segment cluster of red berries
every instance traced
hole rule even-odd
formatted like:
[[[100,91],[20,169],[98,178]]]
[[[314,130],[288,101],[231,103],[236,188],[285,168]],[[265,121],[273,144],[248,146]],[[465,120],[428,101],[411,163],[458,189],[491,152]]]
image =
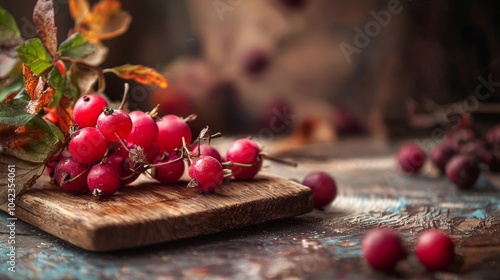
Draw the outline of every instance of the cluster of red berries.
[[[399,234],[391,230],[378,228],[368,231],[361,240],[361,248],[364,258],[372,268],[385,271],[394,269],[398,262],[406,258],[407,254],[404,244]],[[441,270],[445,269],[452,264],[455,258],[455,247],[450,237],[442,231],[433,229],[423,232],[417,239],[415,246],[415,253],[420,263],[430,270]]]
[[[219,134],[211,135],[207,126],[192,144],[192,133],[187,123],[193,116],[184,119],[173,114],[157,118],[155,109],[150,113],[135,111],[128,113],[120,109],[109,108],[105,98],[97,94],[89,94],[78,98],[73,110],[75,125],[68,146],[70,157],[58,158],[52,173],[52,178],[64,191],[72,193],[92,192],[95,196],[109,196],[115,193],[119,188],[132,182],[142,173],[146,172],[160,182],[169,184],[178,182],[183,175],[187,164],[191,180],[188,185],[201,192],[212,192],[222,185],[224,178],[231,177],[238,179],[251,179],[260,171],[263,159],[266,155],[252,139],[241,139],[234,142],[227,151],[225,161],[215,148],[206,143]]]
[[[500,172],[500,124],[489,129],[485,135],[481,137],[468,128],[462,128],[458,130],[448,132],[445,136],[443,143],[432,150],[430,154],[430,160],[441,172],[447,175],[448,179],[461,188],[468,189],[473,187],[478,178],[482,169],[493,173]],[[400,167],[404,172],[411,173],[418,173],[423,166],[427,158],[425,152],[416,145],[412,144],[408,144],[401,147],[397,155],[397,160]]]

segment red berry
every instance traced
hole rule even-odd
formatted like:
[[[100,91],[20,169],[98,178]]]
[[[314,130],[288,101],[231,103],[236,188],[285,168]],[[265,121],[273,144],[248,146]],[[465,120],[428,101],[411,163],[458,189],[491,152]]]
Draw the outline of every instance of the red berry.
[[[150,163],[154,162],[154,161],[159,154],[159,150],[156,144],[153,144],[143,149],[147,160],[149,164]]]
[[[312,189],[314,207],[321,208],[331,203],[335,199],[337,192],[336,182],[334,180],[331,176],[324,172],[312,172],[307,175],[304,179],[302,183],[303,185],[307,186]]]
[[[216,159],[220,162],[223,163],[222,158],[220,154],[217,150],[217,149],[210,145],[206,144],[201,144],[200,146],[196,145],[191,149],[192,155],[194,157],[198,157],[196,156],[203,155],[210,156]],[[197,153],[200,151],[200,154]],[[199,150],[198,149],[199,146]]]
[[[451,148],[448,146],[439,146],[435,148],[434,148],[430,156],[431,161],[443,172],[445,172],[445,168],[450,159],[455,155],[455,151]]]
[[[91,164],[102,159],[107,151],[109,144],[104,137],[96,128],[90,127],[86,127],[77,131],[72,137],[69,143],[69,150],[74,159],[83,164]]]
[[[491,151],[486,149],[479,152],[478,152],[477,156],[480,162],[481,162],[487,166],[490,172],[496,173],[500,172],[500,156]]]
[[[493,126],[495,127],[490,128],[486,134],[486,139],[489,144],[493,146],[500,147],[500,125]]]
[[[300,10],[304,8],[308,1],[304,0],[278,0],[282,3],[281,4],[288,8],[295,10]]]
[[[444,269],[450,265],[454,260],[455,256],[454,249],[454,245],[450,237],[445,233],[439,230],[428,230],[420,235],[416,241],[415,252],[419,260],[423,265],[429,269],[434,270],[440,270]]]
[[[130,167],[130,161],[129,161],[125,159],[122,164],[121,167],[122,174],[121,179],[121,185],[124,186],[130,184],[136,180],[141,174],[139,170],[135,170]]]
[[[83,193],[88,191],[87,182],[87,176],[89,172],[89,166],[78,162],[71,157],[67,157],[60,160],[56,166],[54,172],[54,178],[56,182],[65,192],[74,193]]]
[[[109,196],[115,193],[119,188],[121,183],[121,179],[120,172],[117,166],[113,164],[107,163],[101,163],[92,167],[88,175],[87,179],[87,183],[89,188],[95,195],[104,196]]]
[[[224,171],[222,166],[220,162],[216,159],[212,157],[203,155],[193,160],[193,161],[188,170],[189,175],[196,183],[196,190],[203,192],[212,192],[216,190],[222,183],[224,178]]]
[[[158,129],[157,144],[160,152],[170,152],[174,150],[182,147],[182,138],[184,137],[186,144],[190,144],[192,139],[192,134],[190,129],[186,122],[181,118],[177,116],[173,115],[166,115],[157,122]]]
[[[50,112],[46,113],[43,117],[43,119],[48,121],[55,125],[59,122],[59,118],[60,119],[58,115],[52,112]]]
[[[161,183],[169,184],[178,182],[182,176],[184,172],[185,168],[184,162],[183,160],[179,160],[174,162],[156,167],[154,171],[154,177]],[[170,162],[179,159],[179,156],[174,153],[170,153],[169,156],[164,159],[157,159],[154,164],[160,164]]]
[[[257,75],[264,71],[268,66],[270,62],[268,56],[261,50],[259,50],[255,49],[250,51],[245,54],[242,60],[243,68],[246,73],[252,75]]]
[[[97,127],[102,134],[108,141],[113,142],[117,142],[126,138],[130,133],[132,129],[132,120],[126,112],[116,109],[106,108],[100,115],[97,121]]]
[[[56,66],[60,72],[62,76],[65,76],[66,74],[66,67],[63,61],[61,60],[57,60],[55,63]]]
[[[411,144],[406,144],[400,148],[397,154],[397,160],[401,169],[405,172],[414,174],[418,172],[422,168],[424,164],[426,159],[426,155],[417,145]]]
[[[123,176],[123,172],[122,168],[121,168],[125,160],[125,158],[119,153],[113,153],[107,157],[106,163],[113,165],[117,167],[119,172],[121,176]]]
[[[362,129],[360,123],[356,118],[353,113],[346,108],[342,107],[336,107],[333,111],[333,125],[337,134],[341,136],[346,135],[359,133]]]
[[[465,144],[466,144],[475,139],[476,139],[476,135],[475,134],[471,129],[467,128],[460,128],[460,129],[453,131],[448,132],[445,136],[443,145],[446,146],[450,147],[452,149],[456,152],[460,152],[461,147]]]
[[[55,169],[61,158],[61,156],[54,156],[49,159],[49,161],[45,164],[45,168],[44,173],[45,173],[51,177],[53,177]]]
[[[123,186],[131,183],[137,179],[140,175],[140,172],[134,172],[130,167],[130,161],[119,152],[115,152],[115,153],[108,156],[106,163],[113,165],[118,169],[120,175],[121,181],[121,186]]]
[[[406,254],[404,246],[400,236],[396,233],[390,230],[384,229],[372,229],[365,234],[361,241],[361,249],[365,259],[372,268],[379,270],[390,270],[394,268],[399,261],[405,258]]]
[[[158,132],[158,127],[154,119],[147,114],[141,111],[134,111],[129,114],[132,121],[132,129],[130,133],[127,138],[128,142],[138,145],[144,148],[148,147],[155,143],[156,143]]]
[[[234,165],[230,165],[229,167],[232,171],[232,175],[237,179],[242,179],[247,180],[253,178],[260,170],[262,166],[263,159],[260,153],[261,151],[258,145],[253,141],[249,139],[239,139],[230,145],[227,151],[226,156],[226,160],[233,163],[246,164],[254,165],[250,167],[246,167]]]
[[[446,174],[450,181],[451,181],[461,188],[465,189],[469,189],[474,185],[478,178],[480,174],[480,170],[477,161],[470,156],[466,155],[457,155],[450,160],[446,167]]]
[[[108,105],[106,99],[100,95],[96,94],[90,94],[82,96],[78,99],[74,106],[73,111],[73,117],[75,122],[80,128],[89,127],[95,127],[99,116]]]

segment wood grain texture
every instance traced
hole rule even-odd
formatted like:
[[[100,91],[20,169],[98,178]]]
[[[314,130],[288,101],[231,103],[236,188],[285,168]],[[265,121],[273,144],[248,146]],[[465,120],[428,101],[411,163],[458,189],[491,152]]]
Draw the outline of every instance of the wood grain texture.
[[[219,188],[215,193],[205,194],[198,193],[183,184],[168,186],[145,180],[138,184],[126,187],[111,197],[98,199],[88,194],[79,196],[65,193],[48,183],[46,177],[40,180],[37,187],[18,198],[16,205],[16,217],[38,227],[49,233],[80,247],[92,251],[107,251],[135,247],[203,235],[306,213],[312,211],[312,197],[309,189],[289,180],[267,176],[260,176],[250,181],[233,181]]]
[[[289,157],[299,163],[299,169],[272,163],[264,165],[265,171],[287,178],[301,179],[310,171],[323,170],[334,176],[338,187],[338,195],[335,201],[323,211],[315,210],[305,215],[221,232],[214,234],[130,249],[97,254],[74,246],[21,221],[16,222],[16,274],[0,269],[0,279],[164,279],[416,279],[471,279],[498,279],[500,272],[500,175],[484,172],[473,190],[460,190],[444,177],[425,172],[416,176],[404,176],[396,172],[394,157],[397,145],[381,146],[366,139],[350,139],[331,145],[314,145],[295,152]],[[387,227],[400,232],[409,252],[407,259],[398,264],[395,271],[387,273],[372,270],[362,258],[361,239],[368,230],[378,227]],[[420,233],[430,228],[443,229],[456,244],[456,261],[447,271],[427,271],[418,261],[412,250]],[[10,230],[6,227],[8,214],[0,213],[0,261],[0,264],[8,261]]]

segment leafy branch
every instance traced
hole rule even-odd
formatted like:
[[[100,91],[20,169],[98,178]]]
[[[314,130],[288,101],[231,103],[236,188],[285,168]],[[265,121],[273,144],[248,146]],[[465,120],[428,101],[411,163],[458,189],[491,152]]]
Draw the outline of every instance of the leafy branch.
[[[75,26],[64,41],[58,45],[53,0],[38,0],[34,8],[33,19],[38,37],[26,40],[22,38],[20,31],[12,15],[0,6],[0,167],[0,177],[6,176],[8,165],[16,165],[18,172],[16,179],[16,194],[31,187],[42,173],[45,165],[54,154],[61,152],[69,138],[69,128],[73,124],[72,113],[73,105],[77,98],[94,90],[97,83],[99,92],[105,92],[105,73],[112,73],[124,79],[131,79],[143,84],[167,87],[168,83],[164,77],[155,70],[141,65],[125,65],[103,70],[98,66],[105,61],[109,51],[101,42],[120,35],[127,31],[131,21],[131,15],[121,9],[120,0],[102,0],[91,7],[87,0],[69,0],[70,13],[75,22]],[[0,191],[0,205],[6,202],[6,186],[2,185]]]

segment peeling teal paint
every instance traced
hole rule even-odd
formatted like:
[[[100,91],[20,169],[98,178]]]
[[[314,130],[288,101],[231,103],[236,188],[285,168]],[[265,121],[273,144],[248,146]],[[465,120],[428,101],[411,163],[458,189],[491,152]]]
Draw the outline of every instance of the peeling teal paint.
[[[488,215],[487,215],[486,211],[482,209],[478,209],[470,213],[466,213],[465,216],[469,218],[475,218],[482,219],[482,220],[486,219]]]

